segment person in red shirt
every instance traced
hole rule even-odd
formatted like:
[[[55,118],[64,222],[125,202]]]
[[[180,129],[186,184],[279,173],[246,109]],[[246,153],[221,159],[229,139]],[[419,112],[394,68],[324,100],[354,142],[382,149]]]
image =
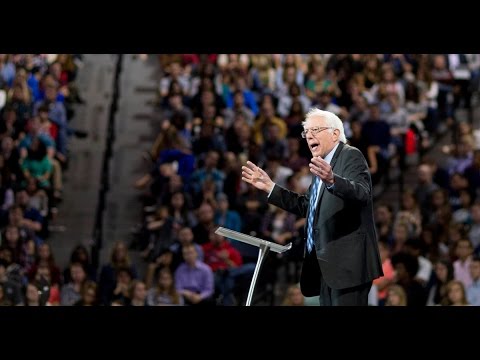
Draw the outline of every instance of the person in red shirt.
[[[386,242],[380,241],[378,242],[380,255],[382,263],[382,268],[384,276],[378,278],[373,280],[373,284],[377,287],[378,291],[378,302],[380,306],[384,306],[387,299],[388,291],[389,286],[395,282],[395,274],[394,269],[391,262],[390,255],[390,247]]]
[[[254,263],[243,264],[242,257],[238,250],[233,247],[229,241],[222,236],[217,234],[212,230],[209,235],[209,241],[203,245],[204,257],[205,263],[211,267],[215,277],[215,287],[216,291],[219,295],[219,303],[226,306],[234,305],[236,301],[233,292],[236,284],[242,278],[251,278],[255,267]]]

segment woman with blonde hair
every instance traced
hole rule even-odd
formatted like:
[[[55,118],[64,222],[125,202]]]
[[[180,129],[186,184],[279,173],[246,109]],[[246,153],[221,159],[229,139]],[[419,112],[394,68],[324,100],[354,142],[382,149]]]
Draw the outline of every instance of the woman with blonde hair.
[[[399,285],[394,284],[394,285],[389,286],[387,294],[386,306],[407,306],[407,298],[406,293],[403,287]]]
[[[294,284],[296,285],[290,285],[287,289],[285,297],[282,303],[282,306],[304,306],[305,304],[305,300],[300,288],[299,284]]]
[[[469,305],[468,301],[467,301],[465,288],[462,282],[457,280],[453,280],[448,282],[446,286],[446,295],[442,302],[442,306],[462,306]]]

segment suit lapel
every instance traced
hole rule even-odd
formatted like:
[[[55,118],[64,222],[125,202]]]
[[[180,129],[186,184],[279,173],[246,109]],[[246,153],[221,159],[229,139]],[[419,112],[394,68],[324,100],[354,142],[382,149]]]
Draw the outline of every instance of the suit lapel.
[[[339,156],[344,146],[344,143],[340,142],[338,147],[337,148],[331,161],[330,164],[332,171]],[[319,196],[317,200],[317,203],[322,200],[321,199],[325,190],[325,185],[322,181],[322,185],[320,191]],[[315,207],[318,208],[318,207],[319,206]]]

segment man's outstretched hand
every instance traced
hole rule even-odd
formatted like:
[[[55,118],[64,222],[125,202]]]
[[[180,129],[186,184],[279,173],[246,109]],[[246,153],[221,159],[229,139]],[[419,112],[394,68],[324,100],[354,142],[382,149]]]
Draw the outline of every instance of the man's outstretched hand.
[[[274,183],[266,172],[253,163],[247,160],[246,166],[242,166],[242,180],[256,187],[257,189],[262,190],[268,193],[272,190],[275,184]]]

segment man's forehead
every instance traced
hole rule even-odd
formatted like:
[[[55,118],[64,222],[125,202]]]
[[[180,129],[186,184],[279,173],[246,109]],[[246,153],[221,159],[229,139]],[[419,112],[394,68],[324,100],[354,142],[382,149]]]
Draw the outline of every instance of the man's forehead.
[[[308,119],[305,124],[304,127],[321,126],[325,126],[325,119],[322,117],[317,116]]]

